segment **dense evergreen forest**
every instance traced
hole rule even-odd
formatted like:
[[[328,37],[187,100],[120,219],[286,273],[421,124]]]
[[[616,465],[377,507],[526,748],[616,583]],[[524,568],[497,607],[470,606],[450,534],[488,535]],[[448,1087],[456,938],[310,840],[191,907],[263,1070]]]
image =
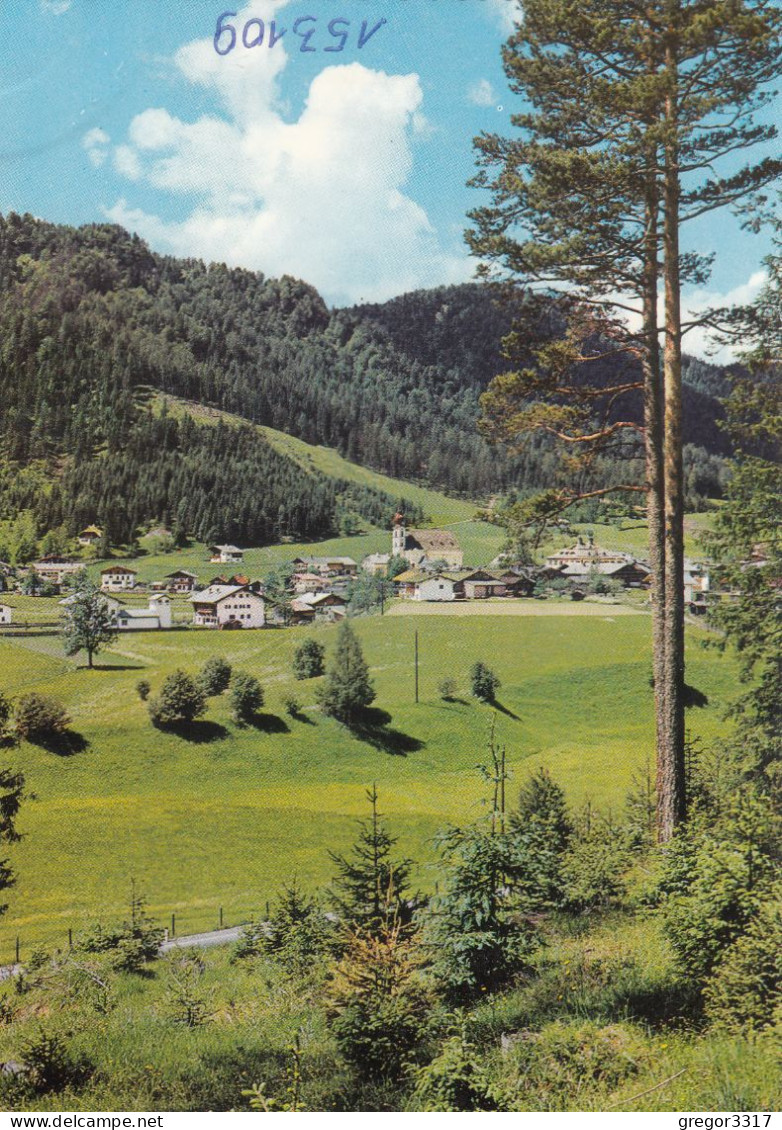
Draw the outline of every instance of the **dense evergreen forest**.
[[[365,490],[344,501],[345,485],[306,471],[269,446],[251,429],[209,428],[151,411],[152,392],[184,397],[334,448],[350,459],[378,470],[478,498],[511,487],[536,488],[554,481],[554,461],[542,439],[513,459],[476,434],[479,394],[503,366],[499,345],[512,314],[496,305],[485,287],[474,284],[413,293],[381,305],[330,311],[312,286],[289,277],[271,279],[245,270],[156,255],[138,238],[113,225],[88,225],[78,230],[11,213],[0,219],[0,443],[6,473],[0,475],[2,517],[32,508],[40,530],[63,525],[71,531],[93,520],[106,525],[114,542],[130,542],[138,525],[159,519],[203,540],[221,537],[259,545],[286,535],[317,538],[335,530],[347,509],[370,520],[382,519],[396,501]],[[719,494],[726,442],[716,425],[726,378],[720,369],[693,360],[688,367],[688,463],[693,494]],[[609,483],[614,469],[605,465],[599,472]]]

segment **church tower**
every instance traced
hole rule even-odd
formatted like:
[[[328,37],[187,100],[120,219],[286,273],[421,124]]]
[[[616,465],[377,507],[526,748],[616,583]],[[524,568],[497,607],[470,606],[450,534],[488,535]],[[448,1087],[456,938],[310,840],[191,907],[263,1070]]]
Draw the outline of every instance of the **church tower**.
[[[406,539],[406,530],[404,516],[398,512],[393,519],[392,536],[392,556],[403,556],[404,554]]]

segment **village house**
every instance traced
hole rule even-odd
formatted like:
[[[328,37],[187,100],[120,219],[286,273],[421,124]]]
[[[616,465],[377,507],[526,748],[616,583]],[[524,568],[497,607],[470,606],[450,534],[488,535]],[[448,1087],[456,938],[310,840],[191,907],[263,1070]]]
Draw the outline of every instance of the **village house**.
[[[198,579],[196,574],[188,570],[180,569],[166,575],[164,579],[167,583],[167,587],[170,592],[177,593],[187,593],[195,590],[198,583]]]
[[[265,603],[262,597],[245,586],[221,585],[211,585],[206,589],[193,593],[190,599],[193,607],[193,625],[198,626],[226,629],[235,628],[262,628],[265,623]]]
[[[12,615],[13,611],[11,607],[4,604],[0,604],[0,625],[8,625],[12,623]]]
[[[43,580],[56,585],[61,585],[67,576],[72,576],[78,573],[84,568],[84,564],[71,558],[58,555],[49,555],[39,559],[30,566],[31,570]]]
[[[584,571],[592,565],[622,564],[635,560],[631,555],[620,551],[607,550],[595,544],[593,539],[590,535],[587,539],[579,537],[573,545],[547,556],[545,560],[545,565],[560,570],[575,564],[584,567]]]
[[[119,607],[116,614],[117,627],[121,631],[159,630],[171,628],[172,624],[172,613],[170,599],[164,595],[157,595],[150,598],[148,608],[131,608],[124,606]]]
[[[684,558],[684,602],[691,613],[705,613],[707,606],[707,600],[710,589],[710,576],[707,566],[701,562],[696,562],[690,559]]]
[[[322,577],[329,576],[355,576],[358,571],[358,565],[352,558],[343,556],[315,556],[311,557],[296,557],[292,563],[297,574],[310,573],[316,574]]]
[[[291,579],[294,593],[319,592],[329,591],[329,579],[323,577],[319,574],[306,572],[304,573],[294,573]]]
[[[100,572],[100,586],[102,590],[111,592],[132,590],[136,583],[137,572],[127,566],[116,564],[107,567]]]
[[[87,527],[77,535],[77,539],[80,545],[87,546],[92,546],[97,544],[103,536],[103,531],[96,526],[92,525]]]
[[[361,565],[363,571],[371,575],[375,575],[386,576],[388,568],[391,558],[391,554],[370,554],[363,558]]]
[[[438,602],[451,602],[464,596],[463,584],[455,578],[441,573],[428,573],[413,583],[411,599],[419,601]]]
[[[243,550],[233,545],[211,545],[209,549],[211,563],[227,563],[234,564],[243,562]]]
[[[404,516],[398,513],[395,517],[392,532],[391,555],[404,557],[412,566],[431,565],[440,562],[450,569],[460,569],[463,564],[463,553],[456,538],[450,531],[441,529],[420,530],[416,529],[408,530],[405,525]]]
[[[116,613],[122,605],[117,598],[103,594],[103,603],[111,610]],[[58,601],[58,604],[63,607],[68,608],[77,603],[80,599],[79,595],[74,593]]]
[[[321,593],[307,592],[296,597],[291,603],[291,610],[295,617],[300,617],[304,620],[310,619],[323,620],[330,622],[344,619],[347,601],[337,594],[332,592]],[[313,613],[311,618],[309,612]]]

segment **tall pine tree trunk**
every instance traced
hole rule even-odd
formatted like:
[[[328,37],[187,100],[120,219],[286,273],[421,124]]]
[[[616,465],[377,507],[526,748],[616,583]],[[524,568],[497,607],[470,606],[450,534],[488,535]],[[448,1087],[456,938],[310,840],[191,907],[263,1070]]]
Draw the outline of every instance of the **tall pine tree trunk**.
[[[670,83],[665,106],[664,181],[663,187],[665,315],[663,460],[665,503],[665,538],[664,713],[663,747],[658,754],[658,840],[667,842],[685,815],[684,712],[683,493],[680,265],[679,261],[680,183],[678,132],[678,73],[676,37],[680,4],[675,0],[669,6],[669,40],[666,50],[666,69]]]
[[[643,368],[644,381],[645,467],[647,490],[647,519],[649,534],[649,560],[652,573],[651,586],[653,649],[653,670],[658,773],[665,760],[666,738],[666,693],[665,661],[666,643],[665,526],[664,518],[665,502],[663,462],[662,396],[657,299],[659,271],[658,252],[659,231],[658,226],[659,198],[652,153],[647,193],[644,251],[643,330],[644,337]],[[664,795],[663,783],[658,780],[658,798]]]

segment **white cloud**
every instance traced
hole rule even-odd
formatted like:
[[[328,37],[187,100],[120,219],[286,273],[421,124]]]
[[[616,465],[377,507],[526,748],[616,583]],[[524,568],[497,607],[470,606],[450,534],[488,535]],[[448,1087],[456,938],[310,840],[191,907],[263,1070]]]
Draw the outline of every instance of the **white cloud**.
[[[82,138],[82,145],[86,152],[89,160],[93,167],[97,168],[104,164],[108,153],[108,146],[111,140],[109,135],[105,131],[97,127],[88,131]]]
[[[467,95],[468,100],[474,104],[481,107],[490,107],[495,101],[495,94],[491,83],[485,79],[479,79],[468,88]]]
[[[709,309],[728,308],[749,304],[755,299],[767,280],[767,273],[763,270],[758,270],[751,275],[749,279],[726,292],[715,291],[704,288],[685,293],[682,298],[683,322],[699,318]],[[687,352],[706,357],[718,363],[728,363],[735,359],[737,350],[733,347],[715,342],[708,327],[695,327],[686,333],[683,340],[684,348]]]
[[[521,17],[521,0],[487,0],[494,17],[504,34],[509,35],[515,30],[515,24]]]
[[[65,13],[71,6],[73,0],[40,0],[40,5],[42,10],[57,16]]]
[[[425,136],[429,127],[421,110],[423,97],[418,75],[389,75],[354,63],[326,67],[312,80],[304,108],[296,121],[287,122],[280,113],[278,79],[287,62],[284,38],[271,49],[237,49],[218,57],[210,39],[190,43],[177,52],[174,62],[185,79],[218,95],[225,117],[205,115],[188,124],[159,107],[146,110],[131,121],[127,143],[114,149],[115,167],[131,179],[144,181],[158,189],[195,198],[188,216],[177,222],[165,221],[120,199],[107,213],[110,218],[139,232],[154,245],[175,253],[259,269],[270,275],[294,274],[312,283],[332,301],[382,300],[407,289],[469,278],[467,256],[446,256],[425,211],[404,190],[413,166],[413,139]],[[256,0],[231,22],[239,29],[250,16],[277,19],[287,0]]]

